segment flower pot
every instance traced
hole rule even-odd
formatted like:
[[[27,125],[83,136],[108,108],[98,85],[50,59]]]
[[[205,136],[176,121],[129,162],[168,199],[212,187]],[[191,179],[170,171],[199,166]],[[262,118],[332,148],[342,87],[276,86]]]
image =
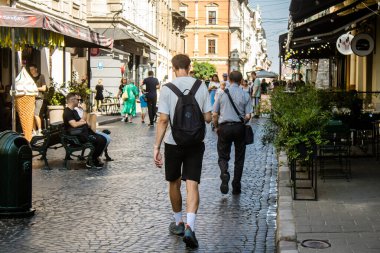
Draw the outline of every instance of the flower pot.
[[[51,105],[47,107],[48,110],[49,124],[52,124],[58,122],[63,122],[63,116],[64,106],[60,105],[57,105],[53,106]]]

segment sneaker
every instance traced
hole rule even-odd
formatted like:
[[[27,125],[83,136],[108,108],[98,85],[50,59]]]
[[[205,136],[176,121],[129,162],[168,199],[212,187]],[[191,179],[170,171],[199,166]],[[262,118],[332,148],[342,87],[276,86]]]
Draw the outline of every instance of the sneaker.
[[[199,245],[194,232],[191,230],[190,226],[186,225],[186,227],[184,233],[183,241],[185,242],[187,247],[194,249],[199,247]]]
[[[222,194],[227,194],[229,190],[229,186],[228,185],[230,177],[229,173],[228,172],[224,172],[226,173],[221,174],[220,179],[221,177],[222,182],[220,186],[220,190]]]
[[[122,117],[121,122],[125,122],[125,118],[123,118]]]
[[[177,225],[176,226],[176,222],[172,222],[171,224],[170,222],[169,229],[170,233],[176,235],[184,235],[185,227],[185,226],[183,222],[181,222]]]

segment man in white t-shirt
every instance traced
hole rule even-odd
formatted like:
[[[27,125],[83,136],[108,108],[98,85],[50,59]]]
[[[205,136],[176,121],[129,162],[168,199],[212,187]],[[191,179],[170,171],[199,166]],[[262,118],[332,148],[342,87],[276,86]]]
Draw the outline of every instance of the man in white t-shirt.
[[[171,133],[170,128],[165,139],[165,177],[169,184],[169,195],[174,214],[175,222],[170,223],[169,230],[172,234],[179,235],[184,235],[183,239],[187,246],[191,248],[198,248],[198,242],[195,236],[194,229],[195,219],[199,204],[199,196],[198,185],[200,182],[202,163],[205,147],[203,141],[199,144],[190,146],[183,146],[177,145]],[[168,86],[163,86],[161,90],[158,111],[160,115],[157,126],[156,137],[154,148],[154,160],[157,167],[161,168],[164,162],[160,151],[160,147],[170,120],[172,124],[178,97]],[[189,72],[191,60],[187,55],[180,54],[173,57],[172,62],[174,71],[177,78],[171,82],[183,93],[189,92],[196,81],[193,77],[189,76]],[[206,85],[201,84],[194,96],[207,123],[211,122],[211,113],[212,109],[209,94]],[[187,195],[186,207],[187,215],[187,223],[185,227],[182,217],[182,197],[180,189],[181,183],[181,179],[186,181]]]

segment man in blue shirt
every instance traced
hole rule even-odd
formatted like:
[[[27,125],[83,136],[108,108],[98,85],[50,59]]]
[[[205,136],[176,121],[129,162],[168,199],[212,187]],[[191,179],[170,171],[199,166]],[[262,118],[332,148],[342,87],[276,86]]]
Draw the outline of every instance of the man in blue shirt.
[[[245,152],[246,148],[245,143],[245,126],[240,118],[244,118],[245,123],[249,121],[251,116],[252,110],[251,100],[249,94],[241,89],[239,85],[242,79],[242,74],[238,71],[232,71],[229,76],[230,86],[223,91],[219,96],[214,105],[213,121],[218,137],[217,147],[218,155],[218,162],[221,172],[220,177],[222,181],[220,189],[223,194],[227,194],[229,190],[229,186],[228,185],[230,177],[228,170],[228,164],[230,157],[232,143],[234,143],[235,149],[234,177],[232,182],[233,194],[241,194],[241,179],[243,171],[245,156]],[[229,93],[239,113],[239,116],[235,110],[226,92],[227,91]]]

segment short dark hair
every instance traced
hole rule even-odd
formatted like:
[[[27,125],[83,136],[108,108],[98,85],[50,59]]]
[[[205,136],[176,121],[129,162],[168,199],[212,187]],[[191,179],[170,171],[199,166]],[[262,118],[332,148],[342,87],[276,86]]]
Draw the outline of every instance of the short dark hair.
[[[77,93],[73,92],[69,92],[71,93],[68,93],[66,97],[66,101],[69,101],[71,98],[76,97]]]
[[[154,72],[150,70],[149,72],[148,70],[148,76],[153,76],[154,74]]]
[[[191,62],[190,57],[184,54],[179,54],[175,56],[174,56],[171,61],[174,69],[189,69],[190,67]]]
[[[230,71],[229,77],[230,81],[240,84],[242,79],[243,79],[243,77],[241,73],[242,72],[236,71],[232,71],[231,73]]]
[[[251,75],[254,74],[256,77],[256,73],[257,72],[253,71],[252,70]]]
[[[37,69],[38,69],[36,65],[34,64],[29,64],[29,68],[32,67],[36,68]]]

